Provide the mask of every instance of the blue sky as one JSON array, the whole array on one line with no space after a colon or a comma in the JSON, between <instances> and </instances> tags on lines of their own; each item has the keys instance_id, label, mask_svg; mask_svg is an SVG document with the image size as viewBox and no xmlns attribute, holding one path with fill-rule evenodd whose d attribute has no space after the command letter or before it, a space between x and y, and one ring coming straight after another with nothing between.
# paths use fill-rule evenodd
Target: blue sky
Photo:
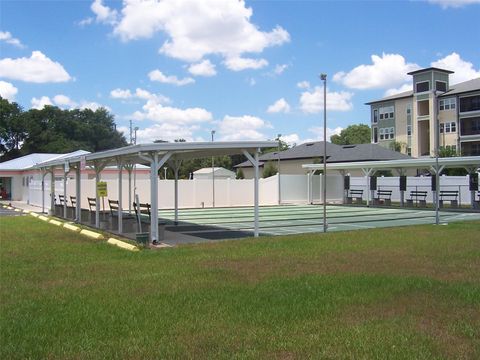
<instances>
[{"instance_id":1,"label":"blue sky","mask_svg":"<svg viewBox=\"0 0 480 360\"><path fill-rule=\"evenodd\" d=\"M480 0L382 1L273 1L199 0L53 1L0 1L0 96L17 102L25 109L52 104L62 108L105 107L114 114L118 128L126 131L130 119L139 127L138 142L184 138L190 141L209 141L211 129L216 129L215 140L254 140L273 139L279 134L291 144L318 139L323 135L323 88L317 74L328 74L328 135L337 132L351 124L369 123L369 108L364 103L408 88L410 79L405 73L422 67L437 66L455 71L452 83L480 77L480 24Z\"/></svg>"}]
</instances>

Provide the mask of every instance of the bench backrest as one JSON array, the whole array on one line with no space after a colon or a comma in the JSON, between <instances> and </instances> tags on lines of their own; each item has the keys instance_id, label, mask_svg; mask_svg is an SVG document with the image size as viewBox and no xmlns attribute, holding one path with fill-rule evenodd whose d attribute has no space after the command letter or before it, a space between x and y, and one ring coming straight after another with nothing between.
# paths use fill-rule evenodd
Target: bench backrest
<instances>
[{"instance_id":1,"label":"bench backrest","mask_svg":"<svg viewBox=\"0 0 480 360\"><path fill-rule=\"evenodd\" d=\"M70 199L72 207L75 207L76 205L76 197L74 196L70 196Z\"/></svg>"},{"instance_id":2,"label":"bench backrest","mask_svg":"<svg viewBox=\"0 0 480 360\"><path fill-rule=\"evenodd\" d=\"M377 190L377 195L390 195L392 194L392 190L379 190L381 189Z\"/></svg>"},{"instance_id":3,"label":"bench backrest","mask_svg":"<svg viewBox=\"0 0 480 360\"><path fill-rule=\"evenodd\" d=\"M350 190L350 194L357 195L363 195L363 190L359 189L350 189L349 192Z\"/></svg>"},{"instance_id":4,"label":"bench backrest","mask_svg":"<svg viewBox=\"0 0 480 360\"><path fill-rule=\"evenodd\" d=\"M440 191L440 196L453 196L457 197L458 195L458 191Z\"/></svg>"},{"instance_id":5,"label":"bench backrest","mask_svg":"<svg viewBox=\"0 0 480 360\"><path fill-rule=\"evenodd\" d=\"M64 205L65 201L65 199L64 195L59 194L58 197L59 197L59 201L60 205Z\"/></svg>"},{"instance_id":6,"label":"bench backrest","mask_svg":"<svg viewBox=\"0 0 480 360\"><path fill-rule=\"evenodd\" d=\"M411 191L410 193L410 197L426 197L427 195L427 191Z\"/></svg>"},{"instance_id":7,"label":"bench backrest","mask_svg":"<svg viewBox=\"0 0 480 360\"><path fill-rule=\"evenodd\" d=\"M96 209L96 198L93 198L87 197L89 208L90 211L93 211L93 209Z\"/></svg>"},{"instance_id":8,"label":"bench backrest","mask_svg":"<svg viewBox=\"0 0 480 360\"><path fill-rule=\"evenodd\" d=\"M116 214L113 213L116 212L118 215L119 208L119 204L118 200L112 200L108 199L109 209L110 207L110 212L112 216Z\"/></svg>"},{"instance_id":9,"label":"bench backrest","mask_svg":"<svg viewBox=\"0 0 480 360\"><path fill-rule=\"evenodd\" d=\"M138 217L138 211L140 212L140 215L144 214L148 215L150 221L151 217L151 207L149 203L138 203L138 206L136 202L133 202L133 207L135 211L135 213ZM136 208L138 207L138 209Z\"/></svg>"}]
</instances>

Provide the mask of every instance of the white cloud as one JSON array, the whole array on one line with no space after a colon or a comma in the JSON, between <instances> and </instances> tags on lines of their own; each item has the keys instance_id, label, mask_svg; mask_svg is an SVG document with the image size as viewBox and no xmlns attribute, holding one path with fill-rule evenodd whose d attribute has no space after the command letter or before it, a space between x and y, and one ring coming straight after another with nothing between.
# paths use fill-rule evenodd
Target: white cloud
<instances>
[{"instance_id":1,"label":"white cloud","mask_svg":"<svg viewBox=\"0 0 480 360\"><path fill-rule=\"evenodd\" d=\"M324 129L323 127L312 127L308 129L308 131L314 134L315 138L311 139L307 139L302 142L323 141ZM340 133L343 129L342 127L330 128L327 127L326 132L327 141L329 142L332 135L339 135Z\"/></svg>"},{"instance_id":2,"label":"white cloud","mask_svg":"<svg viewBox=\"0 0 480 360\"><path fill-rule=\"evenodd\" d=\"M205 56L213 54L228 58L236 58L245 53L260 53L268 47L281 45L290 41L290 34L281 27L277 26L269 32L260 31L256 25L250 22L253 11L245 5L244 0L226 0L222 1L214 0L186 0L182 1L174 0L154 1L124 0L120 21L114 27L113 33L125 41L153 37L158 31L166 34L168 38L160 48L160 52L168 56L188 62L197 62L202 60Z\"/></svg>"},{"instance_id":3,"label":"white cloud","mask_svg":"<svg viewBox=\"0 0 480 360\"><path fill-rule=\"evenodd\" d=\"M31 104L33 109L42 109L47 105L53 105L53 104L49 97L45 96L42 96L42 97L38 99L35 97L31 99Z\"/></svg>"},{"instance_id":4,"label":"white cloud","mask_svg":"<svg viewBox=\"0 0 480 360\"><path fill-rule=\"evenodd\" d=\"M444 9L451 7L452 8L458 8L473 4L480 4L480 0L426 0L430 3L437 5L439 5Z\"/></svg>"},{"instance_id":5,"label":"white cloud","mask_svg":"<svg viewBox=\"0 0 480 360\"><path fill-rule=\"evenodd\" d=\"M116 89L115 89L110 92L110 96L115 99L128 99L132 97L132 93L127 89L125 90L118 88Z\"/></svg>"},{"instance_id":6,"label":"white cloud","mask_svg":"<svg viewBox=\"0 0 480 360\"><path fill-rule=\"evenodd\" d=\"M147 103L142 107L144 111L137 111L131 116L137 120L149 120L164 123L188 124L205 122L212 120L212 114L206 110L199 107L182 109L163 105L152 99L147 101Z\"/></svg>"},{"instance_id":7,"label":"white cloud","mask_svg":"<svg viewBox=\"0 0 480 360\"><path fill-rule=\"evenodd\" d=\"M431 66L453 71L455 72L450 75L450 84L456 84L465 81L480 77L480 69L476 70L471 62L466 61L462 59L459 54L453 52L453 53L443 58L438 60L431 63Z\"/></svg>"},{"instance_id":8,"label":"white cloud","mask_svg":"<svg viewBox=\"0 0 480 360\"><path fill-rule=\"evenodd\" d=\"M402 55L396 54L387 54L383 53L382 57L375 55L371 55L372 64L366 65L359 65L347 73L342 71L334 74L333 81L338 82L350 88L359 89L387 88L397 86L408 81L411 81L411 77L407 73L421 68L416 64L412 63L407 63Z\"/></svg>"},{"instance_id":9,"label":"white cloud","mask_svg":"<svg viewBox=\"0 0 480 360\"><path fill-rule=\"evenodd\" d=\"M413 91L412 86L412 84L407 83L402 85L398 88L392 88L387 90L384 94L385 97L391 96L404 92L409 91Z\"/></svg>"},{"instance_id":10,"label":"white cloud","mask_svg":"<svg viewBox=\"0 0 480 360\"><path fill-rule=\"evenodd\" d=\"M222 141L251 140L259 140L266 139L266 136L260 132L263 129L272 128L271 124L260 118L247 115L237 117L226 115L220 123L219 126L219 133Z\"/></svg>"},{"instance_id":11,"label":"white cloud","mask_svg":"<svg viewBox=\"0 0 480 360\"><path fill-rule=\"evenodd\" d=\"M199 141L199 138L194 137L194 132L199 130L201 128L197 125L182 125L171 123L163 123L161 124L155 124L151 126L137 131L137 143L151 143L156 140L173 141L181 138L187 141ZM122 130L125 130L124 134L129 134L129 130L126 128L122 128Z\"/></svg>"},{"instance_id":12,"label":"white cloud","mask_svg":"<svg viewBox=\"0 0 480 360\"><path fill-rule=\"evenodd\" d=\"M0 95L1 97L10 101L14 101L15 100L15 96L18 92L18 89L12 84L8 82L2 81L0 79Z\"/></svg>"},{"instance_id":13,"label":"white cloud","mask_svg":"<svg viewBox=\"0 0 480 360\"><path fill-rule=\"evenodd\" d=\"M302 81L297 83L297 87L301 89L309 89L310 87L310 83L307 81Z\"/></svg>"},{"instance_id":14,"label":"white cloud","mask_svg":"<svg viewBox=\"0 0 480 360\"><path fill-rule=\"evenodd\" d=\"M187 78L179 79L175 76L170 75L170 76L164 75L159 69L151 71L148 75L150 80L153 81L157 81L162 83L171 84L178 86L182 86L190 84L195 82L196 81L192 78Z\"/></svg>"},{"instance_id":15,"label":"white cloud","mask_svg":"<svg viewBox=\"0 0 480 360\"><path fill-rule=\"evenodd\" d=\"M281 140L285 142L290 146L292 146L299 143L300 139L298 135L299 134L294 133L293 134L283 135L280 138Z\"/></svg>"},{"instance_id":16,"label":"white cloud","mask_svg":"<svg viewBox=\"0 0 480 360\"><path fill-rule=\"evenodd\" d=\"M72 109L76 108L81 109L91 109L93 112L100 108L104 108L111 112L111 110L109 107L95 102L83 101L79 103L72 100L66 95L58 94L51 99L47 96L43 96L40 98L35 97L31 99L32 108L37 109L43 109L46 105L56 106L63 109Z\"/></svg>"},{"instance_id":17,"label":"white cloud","mask_svg":"<svg viewBox=\"0 0 480 360\"><path fill-rule=\"evenodd\" d=\"M96 16L96 21L100 23L103 23L113 25L117 23L117 20L118 14L116 10L113 10L107 6L104 5L102 0L94 0L94 1L91 6L92 13L93 12ZM82 22L87 22L88 20L86 19Z\"/></svg>"},{"instance_id":18,"label":"white cloud","mask_svg":"<svg viewBox=\"0 0 480 360\"><path fill-rule=\"evenodd\" d=\"M188 70L192 75L199 76L203 76L208 77L217 75L216 74L215 66L216 65L212 64L208 59L196 64L192 64L188 69Z\"/></svg>"},{"instance_id":19,"label":"white cloud","mask_svg":"<svg viewBox=\"0 0 480 360\"><path fill-rule=\"evenodd\" d=\"M288 67L288 65L286 64L278 64L275 66L274 73L277 75L279 75L283 73Z\"/></svg>"},{"instance_id":20,"label":"white cloud","mask_svg":"<svg viewBox=\"0 0 480 360\"><path fill-rule=\"evenodd\" d=\"M111 111L111 109L107 106L94 102L82 101L80 105L78 107L81 109L91 109L89 110L95 111L101 108L105 108L106 110Z\"/></svg>"},{"instance_id":21,"label":"white cloud","mask_svg":"<svg viewBox=\"0 0 480 360\"><path fill-rule=\"evenodd\" d=\"M140 99L151 100L155 101L156 103L163 104L163 105L171 103L171 99L163 95L150 93L149 91L139 88L137 88L134 95L131 95Z\"/></svg>"},{"instance_id":22,"label":"white cloud","mask_svg":"<svg viewBox=\"0 0 480 360\"><path fill-rule=\"evenodd\" d=\"M264 67L268 65L268 61L264 59L240 58L242 57L233 57L231 58L227 58L224 62L225 66L229 69L233 71L240 71L248 69L259 69Z\"/></svg>"},{"instance_id":23,"label":"white cloud","mask_svg":"<svg viewBox=\"0 0 480 360\"><path fill-rule=\"evenodd\" d=\"M53 97L53 103L59 107L62 108L74 108L77 106L76 102L72 101L69 97L61 94L60 94Z\"/></svg>"},{"instance_id":24,"label":"white cloud","mask_svg":"<svg viewBox=\"0 0 480 360\"><path fill-rule=\"evenodd\" d=\"M316 86L311 93L309 90L302 93L300 99L300 107L303 112L308 113L317 113L323 111L324 105L324 95L322 87ZM327 88L327 110L338 111L350 111L353 107L351 100L353 93L343 91L339 92L329 92Z\"/></svg>"},{"instance_id":25,"label":"white cloud","mask_svg":"<svg viewBox=\"0 0 480 360\"><path fill-rule=\"evenodd\" d=\"M65 82L72 79L60 63L53 61L47 57L40 51L33 51L30 58L16 58L18 59L5 58L0 60L0 77L4 77L10 79L36 83L61 82Z\"/></svg>"},{"instance_id":26,"label":"white cloud","mask_svg":"<svg viewBox=\"0 0 480 360\"><path fill-rule=\"evenodd\" d=\"M279 112L288 113L290 110L290 106L287 101L283 98L282 98L278 100L274 103L275 104L270 105L267 110L268 113L281 113Z\"/></svg>"},{"instance_id":27,"label":"white cloud","mask_svg":"<svg viewBox=\"0 0 480 360\"><path fill-rule=\"evenodd\" d=\"M4 41L7 43L20 48L24 48L25 47L21 42L19 39L13 37L10 32L4 32L0 31L0 41Z\"/></svg>"}]
</instances>

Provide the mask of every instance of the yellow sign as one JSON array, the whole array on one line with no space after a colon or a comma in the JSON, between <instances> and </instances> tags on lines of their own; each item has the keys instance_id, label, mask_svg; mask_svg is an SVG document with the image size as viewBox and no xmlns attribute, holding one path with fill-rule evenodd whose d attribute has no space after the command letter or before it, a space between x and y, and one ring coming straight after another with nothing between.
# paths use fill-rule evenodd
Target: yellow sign
<instances>
[{"instance_id":1,"label":"yellow sign","mask_svg":"<svg viewBox=\"0 0 480 360\"><path fill-rule=\"evenodd\" d=\"M106 197L108 196L107 187L107 183L105 182L98 182L97 185L97 193L98 197Z\"/></svg>"}]
</instances>

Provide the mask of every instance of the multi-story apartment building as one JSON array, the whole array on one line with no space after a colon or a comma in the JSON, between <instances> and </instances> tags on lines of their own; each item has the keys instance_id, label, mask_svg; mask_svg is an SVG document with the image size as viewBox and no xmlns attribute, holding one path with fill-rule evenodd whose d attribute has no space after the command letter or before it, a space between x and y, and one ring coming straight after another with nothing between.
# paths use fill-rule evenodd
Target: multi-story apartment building
<instances>
[{"instance_id":1,"label":"multi-story apartment building","mask_svg":"<svg viewBox=\"0 0 480 360\"><path fill-rule=\"evenodd\" d=\"M405 153L414 157L435 156L435 131L439 131L439 147L449 148L464 156L480 155L480 78L478 78L450 86L449 77L452 71L432 67L407 73L413 77L412 90L367 103L371 108L372 143L377 143L382 146L391 147L393 142Z\"/></svg>"}]
</instances>

